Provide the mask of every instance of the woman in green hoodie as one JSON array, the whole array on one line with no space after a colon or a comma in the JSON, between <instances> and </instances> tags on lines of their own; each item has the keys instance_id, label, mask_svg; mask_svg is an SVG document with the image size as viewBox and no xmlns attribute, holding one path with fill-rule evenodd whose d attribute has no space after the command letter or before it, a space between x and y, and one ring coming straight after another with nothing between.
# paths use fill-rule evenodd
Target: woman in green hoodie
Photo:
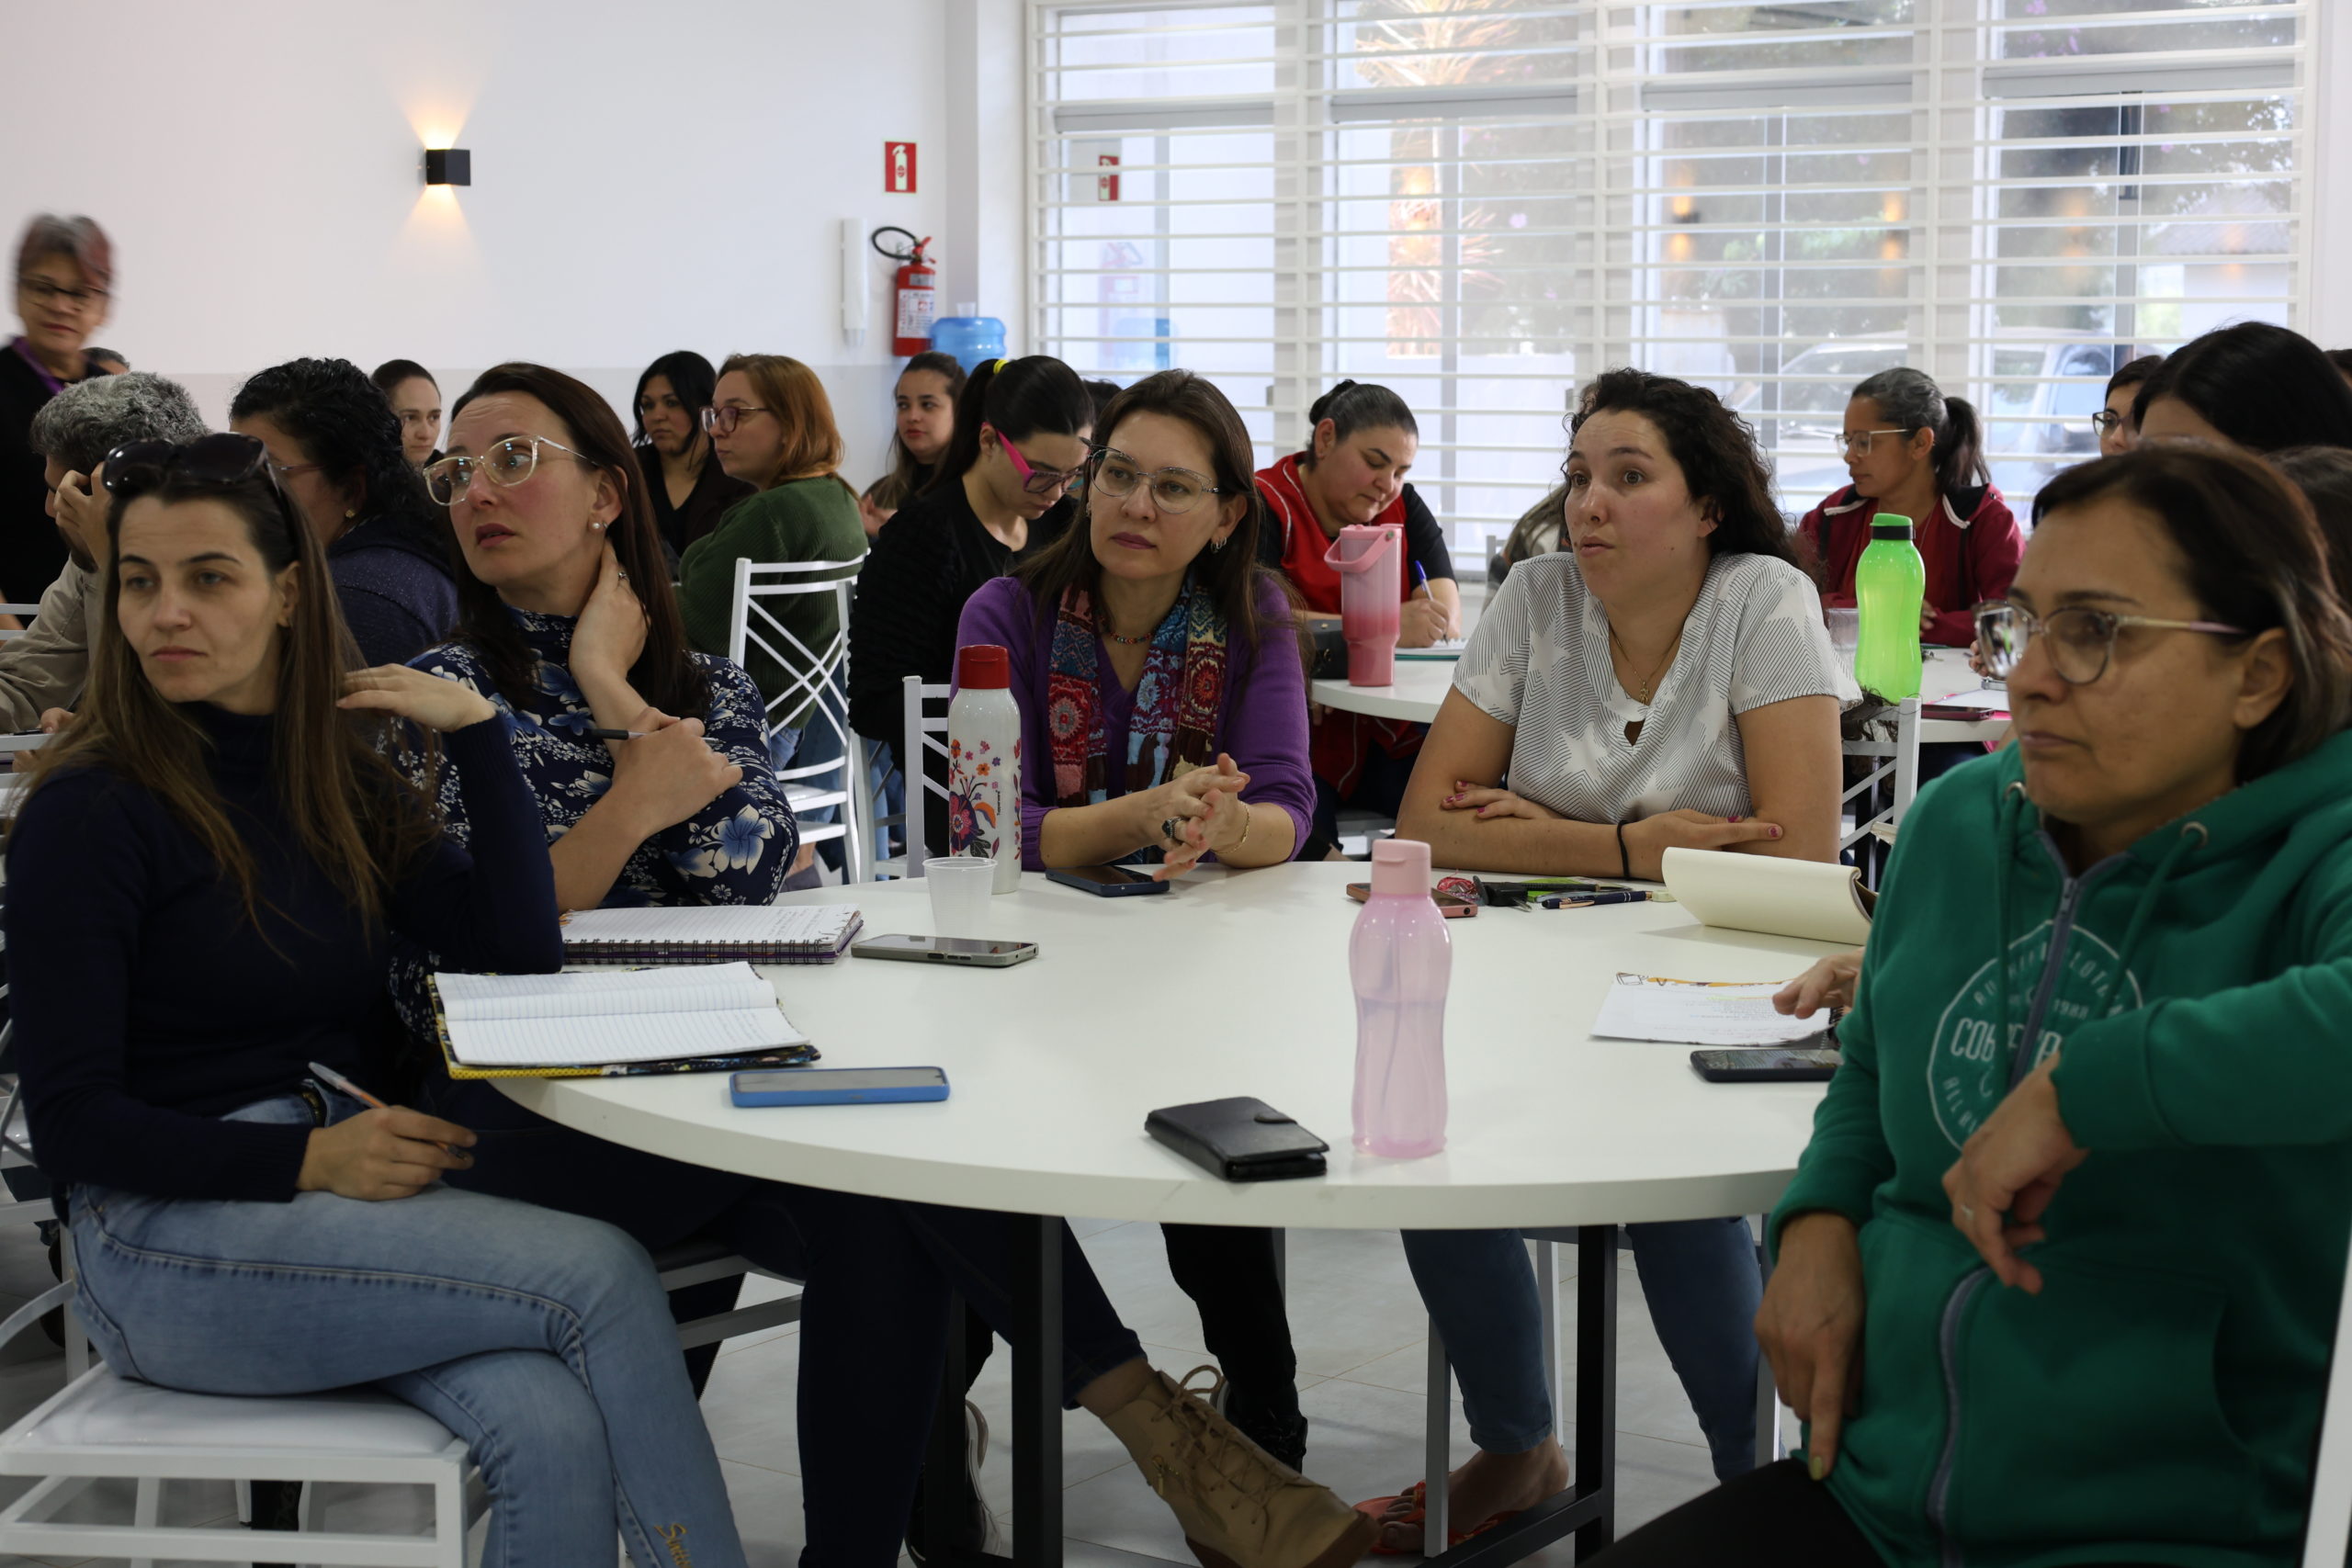
<instances>
[{"instance_id":1,"label":"woman in green hoodie","mask_svg":"<svg viewBox=\"0 0 2352 1568\"><path fill-rule=\"evenodd\" d=\"M1784 1398L1808 1421L1808 1456L1737 1479L1628 1538L1595 1566L2046 1568L2079 1564L2284 1568L2296 1560L2352 1218L2352 1056L2340 1041L2352 1001L2352 637L2309 506L2267 466L2221 450L2157 446L2071 469L2040 494L2035 532L2007 602L1980 615L1980 632L2008 687L2018 744L1939 779L1907 816L1815 1133L1770 1229L1777 1263L1757 1325Z\"/></svg>"}]
</instances>

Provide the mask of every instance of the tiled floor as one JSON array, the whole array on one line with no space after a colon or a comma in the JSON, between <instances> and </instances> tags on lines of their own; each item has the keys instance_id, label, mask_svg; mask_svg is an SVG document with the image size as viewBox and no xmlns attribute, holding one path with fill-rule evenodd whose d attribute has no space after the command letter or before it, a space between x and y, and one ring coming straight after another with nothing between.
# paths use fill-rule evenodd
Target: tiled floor
<instances>
[{"instance_id":1,"label":"tiled floor","mask_svg":"<svg viewBox=\"0 0 2352 1568\"><path fill-rule=\"evenodd\" d=\"M1302 1402L1312 1424L1306 1471L1351 1500L1391 1493L1419 1477L1425 1320L1393 1233L1294 1233L1290 1238L1291 1314L1301 1364ZM753 1565L791 1568L800 1551L800 1482L793 1412L798 1347L796 1329L730 1341L720 1357L704 1403ZM1619 1502L1621 1529L1629 1529L1702 1492L1712 1481L1699 1431L1651 1328L1629 1258L1621 1280ZM1080 1412L1065 1417L1066 1526L1071 1568L1151 1568L1156 1562L1193 1562L1174 1522L1098 1421ZM1080 1221L1078 1230L1107 1290L1158 1365L1179 1377L1204 1360L1194 1311L1169 1276L1157 1226ZM330 1527L381 1529L424 1517L422 1491L345 1488L323 1498ZM983 1472L984 1490L1001 1514L1010 1506L1008 1355L993 1356L974 1393L999 1439ZM0 1421L11 1421L60 1385L62 1359L44 1354L16 1362L0 1356ZM27 1233L0 1232L0 1315L49 1282L46 1264ZM188 1485L166 1489L167 1523L224 1521L234 1510L229 1488ZM91 1507L127 1510L127 1492L93 1498ZM1469 1451L1457 1400L1454 1419L1456 1460ZM1573 1291L1562 1291L1564 1335L1573 1321ZM1559 1249L1563 1279L1573 1277L1573 1249ZM1566 1550L1555 1547L1534 1562L1565 1563ZM0 1556L0 1568L23 1568L33 1560Z\"/></svg>"}]
</instances>

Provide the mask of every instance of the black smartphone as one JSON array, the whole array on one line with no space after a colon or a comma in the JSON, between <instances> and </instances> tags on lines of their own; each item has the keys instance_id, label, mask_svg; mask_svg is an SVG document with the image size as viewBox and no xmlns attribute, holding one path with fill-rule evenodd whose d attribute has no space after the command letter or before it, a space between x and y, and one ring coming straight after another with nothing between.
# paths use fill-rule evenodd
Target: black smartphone
<instances>
[{"instance_id":1,"label":"black smartphone","mask_svg":"<svg viewBox=\"0 0 2352 1568\"><path fill-rule=\"evenodd\" d=\"M1171 882L1154 879L1148 872L1123 865L1097 865L1048 870L1047 880L1104 897L1125 897L1170 894L1174 890Z\"/></svg>"},{"instance_id":2,"label":"black smartphone","mask_svg":"<svg viewBox=\"0 0 2352 1568\"><path fill-rule=\"evenodd\" d=\"M947 964L972 966L1008 967L1035 958L1039 952L1035 944L1023 942L895 934L888 934L855 942L850 950L853 957Z\"/></svg>"},{"instance_id":3,"label":"black smartphone","mask_svg":"<svg viewBox=\"0 0 2352 1568\"><path fill-rule=\"evenodd\" d=\"M1702 1077L1710 1082L1825 1081L1831 1077L1840 1062L1839 1053L1827 1049L1770 1047L1736 1049L1702 1049L1690 1052L1690 1063Z\"/></svg>"}]
</instances>

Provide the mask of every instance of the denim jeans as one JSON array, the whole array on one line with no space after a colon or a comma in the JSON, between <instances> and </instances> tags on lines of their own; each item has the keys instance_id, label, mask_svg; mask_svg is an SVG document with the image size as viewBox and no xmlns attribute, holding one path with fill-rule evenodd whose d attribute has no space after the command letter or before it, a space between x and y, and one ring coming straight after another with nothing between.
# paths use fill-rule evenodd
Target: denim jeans
<instances>
[{"instance_id":1,"label":"denim jeans","mask_svg":"<svg viewBox=\"0 0 2352 1568\"><path fill-rule=\"evenodd\" d=\"M614 1227L437 1185L408 1199L370 1203L311 1190L285 1203L158 1198L85 1184L73 1190L81 1310L91 1337L115 1372L195 1393L278 1396L370 1382L429 1413L467 1441L493 1499L484 1568L564 1568L612 1561L616 1528L639 1567L732 1568L745 1562L714 1449L688 1386L665 1301L644 1250ZM309 1105L291 1095L234 1111L237 1120L308 1123ZM338 1120L359 1107L330 1096Z\"/></svg>"},{"instance_id":2,"label":"denim jeans","mask_svg":"<svg viewBox=\"0 0 2352 1568\"><path fill-rule=\"evenodd\" d=\"M1625 1226L1655 1327L1701 1423L1719 1481L1753 1469L1758 1348L1751 1327L1761 1297L1761 1275L1746 1220L1736 1217ZM1502 1453L1524 1452L1553 1433L1554 1414L1543 1371L1540 1298L1521 1233L1516 1230L1404 1232L1406 1255L1427 1308L1454 1365L1473 1439L1481 1449Z\"/></svg>"}]
</instances>

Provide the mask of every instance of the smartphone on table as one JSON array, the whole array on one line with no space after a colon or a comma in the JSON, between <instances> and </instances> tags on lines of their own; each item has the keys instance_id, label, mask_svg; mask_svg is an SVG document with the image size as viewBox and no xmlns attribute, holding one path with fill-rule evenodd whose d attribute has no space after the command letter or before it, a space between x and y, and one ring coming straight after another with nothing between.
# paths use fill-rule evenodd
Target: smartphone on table
<instances>
[{"instance_id":1,"label":"smartphone on table","mask_svg":"<svg viewBox=\"0 0 2352 1568\"><path fill-rule=\"evenodd\" d=\"M1835 1049L1767 1047L1763 1048L1702 1049L1690 1052L1690 1063L1702 1077L1711 1082L1826 1081L1831 1077L1842 1058Z\"/></svg>"},{"instance_id":2,"label":"smartphone on table","mask_svg":"<svg viewBox=\"0 0 2352 1568\"><path fill-rule=\"evenodd\" d=\"M1433 890L1430 896L1444 918L1471 918L1476 916L1479 907L1476 901L1459 894L1442 890ZM1360 903L1366 902L1371 895L1370 883L1349 883L1346 888L1349 898Z\"/></svg>"},{"instance_id":3,"label":"smartphone on table","mask_svg":"<svg viewBox=\"0 0 2352 1568\"><path fill-rule=\"evenodd\" d=\"M857 942L850 949L853 957L1005 968L1037 957L1038 950L1035 943L1015 941L889 934Z\"/></svg>"},{"instance_id":4,"label":"smartphone on table","mask_svg":"<svg viewBox=\"0 0 2352 1568\"><path fill-rule=\"evenodd\" d=\"M741 1107L937 1101L948 1099L949 1086L943 1069L933 1066L914 1067L760 1070L739 1071L730 1076L731 1103Z\"/></svg>"},{"instance_id":5,"label":"smartphone on table","mask_svg":"<svg viewBox=\"0 0 2352 1568\"><path fill-rule=\"evenodd\" d=\"M1154 879L1148 871L1126 865L1099 865L1052 869L1046 873L1049 881L1078 888L1102 897L1126 897L1167 894L1174 891L1171 882Z\"/></svg>"}]
</instances>

